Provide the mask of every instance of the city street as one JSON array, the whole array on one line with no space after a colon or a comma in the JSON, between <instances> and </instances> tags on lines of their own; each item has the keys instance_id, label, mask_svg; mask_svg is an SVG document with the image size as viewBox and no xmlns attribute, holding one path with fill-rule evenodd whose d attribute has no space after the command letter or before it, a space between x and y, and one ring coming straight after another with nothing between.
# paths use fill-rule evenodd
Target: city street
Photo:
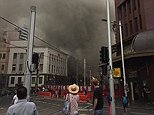
<instances>
[{"instance_id":1,"label":"city street","mask_svg":"<svg viewBox=\"0 0 154 115\"><path fill-rule=\"evenodd\" d=\"M33 96L31 100L35 102L40 115L63 115L62 111L61 111L63 107L63 103L64 103L63 99L51 99L38 96ZM128 111L128 115L154 115L154 108L150 107L150 108L145 105L139 105L137 106L129 107ZM11 102L11 97L13 96L6 96L4 97L0 97L0 113L1 113L0 115L5 115L8 107L9 106ZM92 107L91 103L80 103L79 105L79 109L80 115L92 115ZM118 105L116 105L116 115L124 115L122 106ZM105 101L104 110L104 115L109 115L108 107Z\"/></svg>"}]
</instances>

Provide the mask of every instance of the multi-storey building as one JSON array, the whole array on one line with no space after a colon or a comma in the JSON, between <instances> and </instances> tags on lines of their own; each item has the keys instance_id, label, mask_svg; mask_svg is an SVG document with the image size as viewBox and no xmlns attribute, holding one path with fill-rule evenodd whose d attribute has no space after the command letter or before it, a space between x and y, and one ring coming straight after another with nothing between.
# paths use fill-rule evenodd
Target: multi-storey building
<instances>
[{"instance_id":1,"label":"multi-storey building","mask_svg":"<svg viewBox=\"0 0 154 115\"><path fill-rule=\"evenodd\" d=\"M9 47L9 41L12 39L10 38L19 39L19 34L17 30L13 28L1 28L0 31L0 89L3 89L7 88L7 77L8 79L7 72L8 67Z\"/></svg>"},{"instance_id":2,"label":"multi-storey building","mask_svg":"<svg viewBox=\"0 0 154 115\"><path fill-rule=\"evenodd\" d=\"M154 0L115 0L116 16L116 20L118 23L119 19L122 23L122 36L124 47L125 65L126 75L126 79L130 89L128 95L129 93L129 97L133 100L143 99L144 98L143 93L143 87L146 86L149 91L148 92L149 100L154 100L154 87L153 83L154 79L154 71L153 73L154 65L154 44L153 46L154 38L154 7L153 9L154 4ZM116 58L114 58L114 66L121 66L121 54L120 50L118 50ZM118 30L119 25L117 25L116 41L117 43L112 47L116 47L118 48L116 49L120 49L119 28Z\"/></svg>"},{"instance_id":3,"label":"multi-storey building","mask_svg":"<svg viewBox=\"0 0 154 115\"><path fill-rule=\"evenodd\" d=\"M67 74L67 54L59 50L52 49L47 47L34 47L33 52L35 52L39 54L39 65L38 67L39 73L38 81L36 81L36 77L38 74L35 72L32 73L31 86L34 87L36 82L38 83L38 86L45 85L62 84L68 81L66 80ZM22 41L11 41L10 44L10 50L9 54L8 69L7 73L9 77L8 84L9 87L15 87L16 84L19 84L24 82L24 74L26 69L24 68L26 67L25 65L27 61L26 60L26 55L27 41L26 41L20 40Z\"/></svg>"}]
</instances>

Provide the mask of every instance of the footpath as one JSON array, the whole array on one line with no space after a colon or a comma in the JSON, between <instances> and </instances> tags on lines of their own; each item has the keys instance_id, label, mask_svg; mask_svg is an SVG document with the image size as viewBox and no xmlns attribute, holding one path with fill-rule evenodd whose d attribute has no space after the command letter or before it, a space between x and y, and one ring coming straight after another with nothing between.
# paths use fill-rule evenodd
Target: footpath
<instances>
[{"instance_id":1,"label":"footpath","mask_svg":"<svg viewBox=\"0 0 154 115\"><path fill-rule=\"evenodd\" d=\"M154 103L148 103L141 101L131 101L133 102L129 102L128 107L128 108L137 109L144 109L149 110L147 109L151 110L150 109L154 110ZM122 103L120 99L117 99L115 103L116 105L116 107L122 107Z\"/></svg>"},{"instance_id":2,"label":"footpath","mask_svg":"<svg viewBox=\"0 0 154 115\"><path fill-rule=\"evenodd\" d=\"M147 109L151 110L150 109L154 110L154 102L152 103L148 103L141 101L133 101L129 102L128 108L137 109L144 109L149 110ZM80 102L83 103L89 103L89 105L92 101L92 99L91 95L86 95L88 96L81 95L82 93L80 95ZM49 93L45 92L41 92L37 95L39 95L45 98L51 99L55 99L57 98L52 98L53 96ZM120 98L116 98L115 102L115 106L118 107L123 107L122 104L121 99ZM104 106L108 107L108 103L106 97L104 97ZM62 98L58 98L58 100L64 101L64 97L62 95Z\"/></svg>"}]
</instances>

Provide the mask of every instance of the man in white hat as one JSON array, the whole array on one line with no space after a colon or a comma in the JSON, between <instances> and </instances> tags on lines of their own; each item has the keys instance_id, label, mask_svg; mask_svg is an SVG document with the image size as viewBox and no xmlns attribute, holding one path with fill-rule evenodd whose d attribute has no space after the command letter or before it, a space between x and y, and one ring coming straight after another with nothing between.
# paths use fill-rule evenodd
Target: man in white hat
<instances>
[{"instance_id":1,"label":"man in white hat","mask_svg":"<svg viewBox=\"0 0 154 115\"><path fill-rule=\"evenodd\" d=\"M66 95L66 100L70 100L70 106L71 104L70 109L69 115L78 115L78 109L79 95L77 94L79 90L79 86L78 86L75 84L71 85L68 87L69 94Z\"/></svg>"}]
</instances>

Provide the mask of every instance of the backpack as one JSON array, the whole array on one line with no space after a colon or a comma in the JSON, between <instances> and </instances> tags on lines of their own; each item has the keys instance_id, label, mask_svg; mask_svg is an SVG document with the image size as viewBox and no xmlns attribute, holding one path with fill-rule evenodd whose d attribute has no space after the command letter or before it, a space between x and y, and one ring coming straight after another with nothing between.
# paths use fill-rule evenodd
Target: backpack
<instances>
[{"instance_id":1,"label":"backpack","mask_svg":"<svg viewBox=\"0 0 154 115\"><path fill-rule=\"evenodd\" d=\"M65 115L68 115L70 110L70 95L68 93L68 99L64 102L64 106L63 110L62 110Z\"/></svg>"},{"instance_id":2,"label":"backpack","mask_svg":"<svg viewBox=\"0 0 154 115\"><path fill-rule=\"evenodd\" d=\"M123 97L122 98L122 102L123 104L127 104L128 102L127 97L125 96Z\"/></svg>"}]
</instances>

